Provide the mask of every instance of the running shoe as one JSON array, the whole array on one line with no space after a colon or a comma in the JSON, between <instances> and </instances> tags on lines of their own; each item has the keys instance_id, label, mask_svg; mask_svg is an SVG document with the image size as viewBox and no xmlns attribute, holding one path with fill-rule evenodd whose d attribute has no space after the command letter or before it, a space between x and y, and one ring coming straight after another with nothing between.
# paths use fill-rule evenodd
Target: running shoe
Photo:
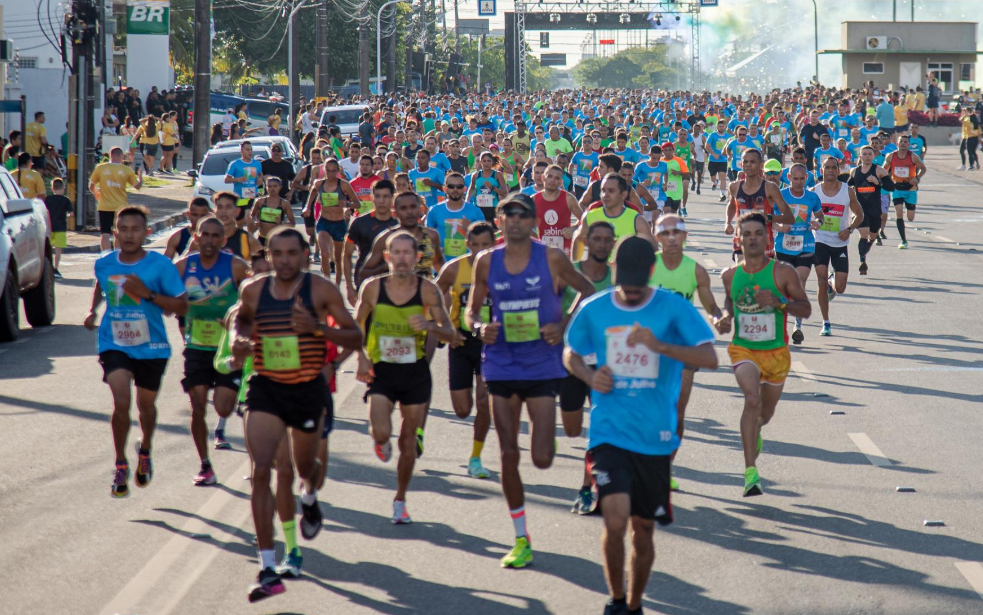
<instances>
[{"instance_id":1,"label":"running shoe","mask_svg":"<svg viewBox=\"0 0 983 615\"><path fill-rule=\"evenodd\" d=\"M415 443L416 441L417 458L422 457L424 453L424 430L421 428L417 428L416 430Z\"/></svg>"},{"instance_id":2,"label":"running shoe","mask_svg":"<svg viewBox=\"0 0 983 615\"><path fill-rule=\"evenodd\" d=\"M63 276L58 269L54 269L53 274L54 278L58 279L62 279L64 277Z\"/></svg>"},{"instance_id":3,"label":"running shoe","mask_svg":"<svg viewBox=\"0 0 983 615\"><path fill-rule=\"evenodd\" d=\"M699 195L701 194L701 190L699 184L696 189L696 194Z\"/></svg>"},{"instance_id":4,"label":"running shoe","mask_svg":"<svg viewBox=\"0 0 983 615\"><path fill-rule=\"evenodd\" d=\"M121 499L129 497L130 493L128 485L129 474L128 463L116 463L114 474L114 480L111 489L111 494L113 498Z\"/></svg>"},{"instance_id":5,"label":"running shoe","mask_svg":"<svg viewBox=\"0 0 983 615\"><path fill-rule=\"evenodd\" d=\"M862 275L867 275L868 273L868 266L866 262L861 262L859 268L859 274Z\"/></svg>"},{"instance_id":6,"label":"running shoe","mask_svg":"<svg viewBox=\"0 0 983 615\"><path fill-rule=\"evenodd\" d=\"M804 340L804 334L800 327L795 327L792 333L792 338L793 344L800 345Z\"/></svg>"},{"instance_id":7,"label":"running shoe","mask_svg":"<svg viewBox=\"0 0 983 615\"><path fill-rule=\"evenodd\" d=\"M883 245L882 240L883 239L879 236L878 235L875 239L875 245L880 246L882 246Z\"/></svg>"},{"instance_id":8,"label":"running shoe","mask_svg":"<svg viewBox=\"0 0 983 615\"><path fill-rule=\"evenodd\" d=\"M898 248L904 250L908 249L908 243L907 241L903 241L899 244Z\"/></svg>"},{"instance_id":9,"label":"running shoe","mask_svg":"<svg viewBox=\"0 0 983 615\"><path fill-rule=\"evenodd\" d=\"M674 477L670 477L670 490L673 491L679 491L679 486L678 482Z\"/></svg>"},{"instance_id":10,"label":"running shoe","mask_svg":"<svg viewBox=\"0 0 983 615\"><path fill-rule=\"evenodd\" d=\"M966 165L960 165L960 166L955 169L955 170L959 171L963 171L967 170L967 169Z\"/></svg>"},{"instance_id":11,"label":"running shoe","mask_svg":"<svg viewBox=\"0 0 983 615\"><path fill-rule=\"evenodd\" d=\"M595 510L596 504L590 485L582 487L574 501L571 512L581 515L589 515Z\"/></svg>"},{"instance_id":12,"label":"running shoe","mask_svg":"<svg viewBox=\"0 0 983 615\"><path fill-rule=\"evenodd\" d=\"M215 485L217 482L217 478L213 468L209 465L203 465L200 471L194 479L194 486L206 486Z\"/></svg>"},{"instance_id":13,"label":"running shoe","mask_svg":"<svg viewBox=\"0 0 983 615\"><path fill-rule=\"evenodd\" d=\"M482 479L490 477L490 472L482 466L481 459L478 457L473 457L469 459L468 474L473 478L477 478Z\"/></svg>"},{"instance_id":14,"label":"running shoe","mask_svg":"<svg viewBox=\"0 0 983 615\"><path fill-rule=\"evenodd\" d=\"M683 207L682 209L681 207L680 213L682 217L687 217L688 215L687 211L685 207Z\"/></svg>"},{"instance_id":15,"label":"running shoe","mask_svg":"<svg viewBox=\"0 0 983 615\"><path fill-rule=\"evenodd\" d=\"M623 599L617 602L613 599L609 599L605 606L603 615L628 615L629 612L625 600Z\"/></svg>"},{"instance_id":16,"label":"running shoe","mask_svg":"<svg viewBox=\"0 0 983 615\"><path fill-rule=\"evenodd\" d=\"M275 568L275 572L283 578L295 579L300 577L303 563L303 558L299 548L295 548L285 555L281 563Z\"/></svg>"},{"instance_id":17,"label":"running shoe","mask_svg":"<svg viewBox=\"0 0 983 615\"><path fill-rule=\"evenodd\" d=\"M307 540L311 540L317 536L321 529L323 524L323 515L318 502L315 497L315 501L311 505L305 504L301 498L301 509L302 513L300 526L301 530L301 535Z\"/></svg>"},{"instance_id":18,"label":"running shoe","mask_svg":"<svg viewBox=\"0 0 983 615\"><path fill-rule=\"evenodd\" d=\"M827 284L828 298L831 302L834 299L837 293L836 293L834 285L835 279L835 273L830 273L827 280Z\"/></svg>"},{"instance_id":19,"label":"running shoe","mask_svg":"<svg viewBox=\"0 0 983 615\"><path fill-rule=\"evenodd\" d=\"M885 232L883 229L881 229L878 236L882 239L887 239Z\"/></svg>"},{"instance_id":20,"label":"running shoe","mask_svg":"<svg viewBox=\"0 0 983 615\"><path fill-rule=\"evenodd\" d=\"M141 441L136 441L135 446L138 458L137 468L135 474L135 482L138 487L143 488L149 485L152 479L153 473L153 465L149 454L145 455L141 453Z\"/></svg>"},{"instance_id":21,"label":"running shoe","mask_svg":"<svg viewBox=\"0 0 983 615\"><path fill-rule=\"evenodd\" d=\"M286 589L279 575L272 568L266 568L259 572L256 583L250 585L248 592L248 597L250 604L279 594L285 593Z\"/></svg>"},{"instance_id":22,"label":"running shoe","mask_svg":"<svg viewBox=\"0 0 983 615\"><path fill-rule=\"evenodd\" d=\"M820 335L823 336L831 336L831 324L827 322L823 324L822 329Z\"/></svg>"},{"instance_id":23,"label":"running shoe","mask_svg":"<svg viewBox=\"0 0 983 615\"><path fill-rule=\"evenodd\" d=\"M392 456L392 447L391 442L387 442L381 445L377 443L374 446L375 453L380 461L384 463L388 463Z\"/></svg>"},{"instance_id":24,"label":"running shoe","mask_svg":"<svg viewBox=\"0 0 983 615\"><path fill-rule=\"evenodd\" d=\"M506 568L523 568L532 563L533 559L533 555L530 544L527 537L517 537L515 543L515 545L510 552L501 559L501 567Z\"/></svg>"},{"instance_id":25,"label":"running shoe","mask_svg":"<svg viewBox=\"0 0 983 615\"><path fill-rule=\"evenodd\" d=\"M412 519L406 507L405 501L395 500L393 502L393 513L391 521L393 525L407 525L412 523Z\"/></svg>"},{"instance_id":26,"label":"running shoe","mask_svg":"<svg viewBox=\"0 0 983 615\"><path fill-rule=\"evenodd\" d=\"M232 448L232 444L225 439L224 429L216 429L214 435L214 448L221 450L227 450Z\"/></svg>"},{"instance_id":27,"label":"running shoe","mask_svg":"<svg viewBox=\"0 0 983 615\"><path fill-rule=\"evenodd\" d=\"M745 471L745 483L743 495L745 497L757 496L763 494L760 483L760 478L756 467L747 467Z\"/></svg>"},{"instance_id":28,"label":"running shoe","mask_svg":"<svg viewBox=\"0 0 983 615\"><path fill-rule=\"evenodd\" d=\"M712 183L711 190L716 190L718 185L718 183L717 181L713 181Z\"/></svg>"},{"instance_id":29,"label":"running shoe","mask_svg":"<svg viewBox=\"0 0 983 615\"><path fill-rule=\"evenodd\" d=\"M726 194L721 194L719 198L719 202L723 203L724 202L727 200Z\"/></svg>"}]
</instances>

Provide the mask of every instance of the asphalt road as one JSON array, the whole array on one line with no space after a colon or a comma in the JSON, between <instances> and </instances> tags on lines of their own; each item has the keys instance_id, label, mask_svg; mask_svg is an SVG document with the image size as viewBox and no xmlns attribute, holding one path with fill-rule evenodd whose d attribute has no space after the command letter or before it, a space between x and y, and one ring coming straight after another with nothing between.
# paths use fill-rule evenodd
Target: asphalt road
<instances>
[{"instance_id":1,"label":"asphalt road","mask_svg":"<svg viewBox=\"0 0 983 615\"><path fill-rule=\"evenodd\" d=\"M446 386L446 354L439 352L433 366L436 385L423 458L419 461L407 503L415 523L397 528L389 523L396 464L383 465L373 455L361 385L347 372L340 379L328 485L321 495L326 527L313 543L303 543L304 578L289 583L286 595L249 606L244 591L257 572L249 507L248 463L238 419L229 424L235 449L212 454L221 485L205 489L191 486L198 464L188 429L189 405L180 388L181 359L170 361L160 399L153 485L120 502L109 497L113 461L108 416L111 400L95 355L95 336L81 327L91 296L93 255L74 255L64 260L56 326L25 333L21 342L0 346L0 580L2 612L143 615L235 613L601 613L606 596L599 552L600 518L580 518L568 512L582 474L583 440L559 437L559 452L551 470L535 470L525 452L522 466L536 563L525 571L501 570L498 560L512 544L512 528L498 483L497 441L492 431L483 459L494 475L484 482L466 477L472 425L453 416ZM793 370L774 421L766 428L761 470L766 496L745 500L741 496L743 466L737 426L743 403L725 359L716 373L699 372L688 415L687 435L674 470L683 490L674 497L676 524L656 533L658 558L643 602L647 612L672 614L983 613L983 524L980 520L983 455L980 443L983 370L979 299L983 285L983 213L977 176L953 172L953 151L934 148L906 251L900 251L892 214L885 246L872 249L868 277L857 276L855 238L849 288L832 305L834 337L820 338L818 313L807 323L805 344L793 349ZM690 202L691 253L717 271L729 260L729 240L721 234L723 208L708 191ZM943 527L925 527L926 519L944 521ZM718 353L725 358L726 340L718 340Z\"/></svg>"}]
</instances>

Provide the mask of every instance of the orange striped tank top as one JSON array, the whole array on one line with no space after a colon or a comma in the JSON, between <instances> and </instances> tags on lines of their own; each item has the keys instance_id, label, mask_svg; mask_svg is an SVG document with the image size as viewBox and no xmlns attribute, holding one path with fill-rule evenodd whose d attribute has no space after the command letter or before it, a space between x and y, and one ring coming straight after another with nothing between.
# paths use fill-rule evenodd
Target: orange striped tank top
<instances>
[{"instance_id":1,"label":"orange striped tank top","mask_svg":"<svg viewBox=\"0 0 983 615\"><path fill-rule=\"evenodd\" d=\"M275 298L270 291L274 276L269 275L264 283L256 313L253 335L254 347L254 368L257 373L281 384L296 384L308 382L317 378L323 365L326 348L324 341L311 334L297 334L292 327L292 312L296 296L281 300ZM304 306L316 317L311 290L311 274L305 272L298 293Z\"/></svg>"}]
</instances>

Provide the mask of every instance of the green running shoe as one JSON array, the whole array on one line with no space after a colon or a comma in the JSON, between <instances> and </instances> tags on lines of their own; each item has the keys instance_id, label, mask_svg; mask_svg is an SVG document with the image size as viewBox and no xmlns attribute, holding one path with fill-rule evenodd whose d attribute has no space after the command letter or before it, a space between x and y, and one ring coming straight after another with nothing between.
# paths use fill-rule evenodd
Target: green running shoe
<instances>
[{"instance_id":1,"label":"green running shoe","mask_svg":"<svg viewBox=\"0 0 983 615\"><path fill-rule=\"evenodd\" d=\"M530 543L526 537L518 537L512 550L505 556L501 560L501 566L504 568L523 568L532 563L533 559Z\"/></svg>"},{"instance_id":2,"label":"green running shoe","mask_svg":"<svg viewBox=\"0 0 983 615\"><path fill-rule=\"evenodd\" d=\"M296 548L285 555L280 565L276 566L275 572L284 578L289 578L294 579L300 577L303 563L303 558L299 548Z\"/></svg>"},{"instance_id":3,"label":"green running shoe","mask_svg":"<svg viewBox=\"0 0 983 615\"><path fill-rule=\"evenodd\" d=\"M760 483L760 478L756 467L747 467L745 471L745 476L744 497L758 496L763 494Z\"/></svg>"},{"instance_id":4,"label":"green running shoe","mask_svg":"<svg viewBox=\"0 0 983 615\"><path fill-rule=\"evenodd\" d=\"M759 455L762 451L763 447L763 439L761 435L760 430L759 433L757 441L756 451Z\"/></svg>"},{"instance_id":5,"label":"green running shoe","mask_svg":"<svg viewBox=\"0 0 983 615\"><path fill-rule=\"evenodd\" d=\"M417 452L417 458L422 457L424 450L424 430L421 428L416 428L416 435L415 439Z\"/></svg>"},{"instance_id":6,"label":"green running shoe","mask_svg":"<svg viewBox=\"0 0 983 615\"><path fill-rule=\"evenodd\" d=\"M670 490L673 491L678 491L679 489L679 485L675 478L671 477L670 478Z\"/></svg>"},{"instance_id":7,"label":"green running shoe","mask_svg":"<svg viewBox=\"0 0 983 615\"><path fill-rule=\"evenodd\" d=\"M908 249L908 243L907 241L903 241L899 244L898 248L904 250Z\"/></svg>"},{"instance_id":8,"label":"green running shoe","mask_svg":"<svg viewBox=\"0 0 983 615\"><path fill-rule=\"evenodd\" d=\"M472 457L469 462L468 469L468 473L470 477L482 479L490 477L490 472L484 468L479 457Z\"/></svg>"}]
</instances>

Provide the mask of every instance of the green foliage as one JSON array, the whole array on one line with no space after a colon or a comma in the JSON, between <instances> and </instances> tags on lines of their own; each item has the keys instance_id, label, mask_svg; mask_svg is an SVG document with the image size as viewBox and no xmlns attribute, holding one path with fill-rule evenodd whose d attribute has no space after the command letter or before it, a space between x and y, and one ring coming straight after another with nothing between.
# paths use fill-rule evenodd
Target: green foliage
<instances>
[{"instance_id":1,"label":"green foliage","mask_svg":"<svg viewBox=\"0 0 983 615\"><path fill-rule=\"evenodd\" d=\"M583 59L573 70L575 79L579 86L589 88L619 88L632 85L643 88L660 88L670 86L674 81L674 71L666 65L666 49L662 46L647 48L633 48L624 50L610 57Z\"/></svg>"}]
</instances>

